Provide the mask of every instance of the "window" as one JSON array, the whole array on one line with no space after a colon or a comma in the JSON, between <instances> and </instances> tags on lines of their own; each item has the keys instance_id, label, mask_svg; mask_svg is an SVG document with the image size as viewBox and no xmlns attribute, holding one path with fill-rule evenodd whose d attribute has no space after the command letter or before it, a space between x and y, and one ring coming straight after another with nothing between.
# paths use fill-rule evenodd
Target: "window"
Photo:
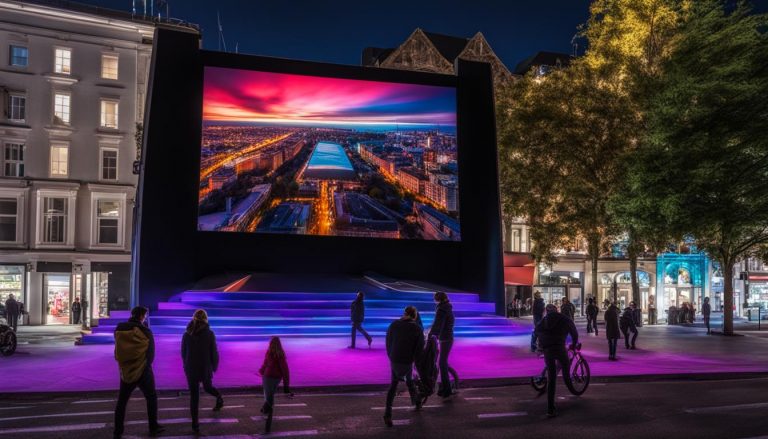
<instances>
[{"instance_id":1,"label":"window","mask_svg":"<svg viewBox=\"0 0 768 439\"><path fill-rule=\"evenodd\" d=\"M101 100L101 127L105 128L109 128L118 129L118 102L110 100Z\"/></svg>"},{"instance_id":2,"label":"window","mask_svg":"<svg viewBox=\"0 0 768 439\"><path fill-rule=\"evenodd\" d=\"M0 242L16 242L17 224L17 210L18 200L15 198L0 198Z\"/></svg>"},{"instance_id":3,"label":"window","mask_svg":"<svg viewBox=\"0 0 768 439\"><path fill-rule=\"evenodd\" d=\"M68 173L68 144L51 144L50 163L50 173L51 177L67 177Z\"/></svg>"},{"instance_id":4,"label":"window","mask_svg":"<svg viewBox=\"0 0 768 439\"><path fill-rule=\"evenodd\" d=\"M3 175L6 177L24 177L24 145L16 143L6 143L4 147L4 171Z\"/></svg>"},{"instance_id":5,"label":"window","mask_svg":"<svg viewBox=\"0 0 768 439\"><path fill-rule=\"evenodd\" d=\"M120 211L120 200L97 200L97 244L120 244L119 233Z\"/></svg>"},{"instance_id":6,"label":"window","mask_svg":"<svg viewBox=\"0 0 768 439\"><path fill-rule=\"evenodd\" d=\"M109 79L118 80L118 55L104 54L102 55L101 74L102 79Z\"/></svg>"},{"instance_id":7,"label":"window","mask_svg":"<svg viewBox=\"0 0 768 439\"><path fill-rule=\"evenodd\" d=\"M60 124L64 124L69 125L70 121L70 104L71 96L66 93L62 93L56 92L54 99L54 123Z\"/></svg>"},{"instance_id":8,"label":"window","mask_svg":"<svg viewBox=\"0 0 768 439\"><path fill-rule=\"evenodd\" d=\"M117 149L107 148L101 148L101 170L100 174L102 180L117 180L117 173L118 151Z\"/></svg>"},{"instance_id":9,"label":"window","mask_svg":"<svg viewBox=\"0 0 768 439\"><path fill-rule=\"evenodd\" d=\"M11 66L22 67L28 67L28 54L29 56L28 48L21 46L11 45L9 52L9 63Z\"/></svg>"},{"instance_id":10,"label":"window","mask_svg":"<svg viewBox=\"0 0 768 439\"><path fill-rule=\"evenodd\" d=\"M68 198L48 197L43 198L43 243L66 243Z\"/></svg>"},{"instance_id":11,"label":"window","mask_svg":"<svg viewBox=\"0 0 768 439\"><path fill-rule=\"evenodd\" d=\"M9 106L9 119L16 122L24 122L26 118L26 97L21 95L10 95Z\"/></svg>"},{"instance_id":12,"label":"window","mask_svg":"<svg viewBox=\"0 0 768 439\"><path fill-rule=\"evenodd\" d=\"M71 74L71 50L63 48L55 48L54 70L56 73L68 75Z\"/></svg>"}]
</instances>

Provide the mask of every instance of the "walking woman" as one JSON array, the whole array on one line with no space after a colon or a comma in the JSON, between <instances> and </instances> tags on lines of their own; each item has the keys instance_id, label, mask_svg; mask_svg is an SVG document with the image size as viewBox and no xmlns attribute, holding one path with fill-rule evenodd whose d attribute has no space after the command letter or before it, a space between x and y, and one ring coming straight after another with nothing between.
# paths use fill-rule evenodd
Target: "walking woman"
<instances>
[{"instance_id":1,"label":"walking woman","mask_svg":"<svg viewBox=\"0 0 768 439\"><path fill-rule=\"evenodd\" d=\"M289 370L285 353L279 337L273 336L270 340L263 364L259 370L262 380L265 402L260 412L268 416L272 411L274 406L274 396L281 379L283 382L284 393L293 396L289 389Z\"/></svg>"},{"instance_id":2,"label":"walking woman","mask_svg":"<svg viewBox=\"0 0 768 439\"><path fill-rule=\"evenodd\" d=\"M441 380L441 389L437 395L446 398L452 395L448 359L454 340L454 325L455 319L451 304L446 293L438 291L434 295L434 300L437 304L433 323L428 336L438 336L440 350L439 355L439 365Z\"/></svg>"},{"instance_id":3,"label":"walking woman","mask_svg":"<svg viewBox=\"0 0 768 439\"><path fill-rule=\"evenodd\" d=\"M356 341L356 335L357 331L360 331L366 339L370 350L372 341L372 337L368 334L362 326L364 319L365 308L364 301L364 296L363 292L358 292L354 301L350 305L352 327L351 332L351 344L348 348L355 349Z\"/></svg>"},{"instance_id":4,"label":"walking woman","mask_svg":"<svg viewBox=\"0 0 768 439\"><path fill-rule=\"evenodd\" d=\"M617 344L618 340L621 336L619 326L619 310L615 304L611 304L605 312L604 316L606 327L606 336L608 340L609 348L609 360L617 360L616 356Z\"/></svg>"},{"instance_id":5,"label":"walking woman","mask_svg":"<svg viewBox=\"0 0 768 439\"><path fill-rule=\"evenodd\" d=\"M199 432L198 412L200 392L199 388L201 381L205 391L216 398L216 403L213 410L218 411L222 408L224 403L221 394L212 384L213 373L217 371L219 359L215 335L210 328L206 311L201 309L195 311L193 318L188 325L182 339L181 355L190 393L190 407L193 432Z\"/></svg>"}]
</instances>

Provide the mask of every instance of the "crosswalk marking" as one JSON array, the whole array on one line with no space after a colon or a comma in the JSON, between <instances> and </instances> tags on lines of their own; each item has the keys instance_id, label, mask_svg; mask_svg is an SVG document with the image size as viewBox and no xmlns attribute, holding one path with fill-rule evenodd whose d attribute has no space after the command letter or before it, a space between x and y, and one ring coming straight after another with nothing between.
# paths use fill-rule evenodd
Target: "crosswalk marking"
<instances>
[{"instance_id":1,"label":"crosswalk marking","mask_svg":"<svg viewBox=\"0 0 768 439\"><path fill-rule=\"evenodd\" d=\"M465 400L491 400L494 398L492 397L464 397Z\"/></svg>"},{"instance_id":2,"label":"crosswalk marking","mask_svg":"<svg viewBox=\"0 0 768 439\"><path fill-rule=\"evenodd\" d=\"M106 428L107 424L105 423L89 423L87 424L61 425L53 426L29 427L0 429L0 435L20 434L29 433L60 432L63 431L92 430L96 430Z\"/></svg>"},{"instance_id":3,"label":"crosswalk marking","mask_svg":"<svg viewBox=\"0 0 768 439\"><path fill-rule=\"evenodd\" d=\"M395 406L391 408L393 409L391 410L402 410L415 409L415 407L413 406ZM434 408L443 407L443 405L425 405L421 407L424 408ZM371 407L371 410L385 410L385 407Z\"/></svg>"},{"instance_id":4,"label":"crosswalk marking","mask_svg":"<svg viewBox=\"0 0 768 439\"><path fill-rule=\"evenodd\" d=\"M207 424L230 423L239 423L238 419L232 418L202 418L197 421L201 424ZM174 418L170 419L159 419L160 424L177 424L190 423L192 422L191 418ZM124 424L128 425L138 425L147 424L147 420L136 420L134 421L129 421Z\"/></svg>"},{"instance_id":5,"label":"crosswalk marking","mask_svg":"<svg viewBox=\"0 0 768 439\"><path fill-rule=\"evenodd\" d=\"M305 403L290 403L286 404L275 404L276 407L305 407L308 405Z\"/></svg>"},{"instance_id":6,"label":"crosswalk marking","mask_svg":"<svg viewBox=\"0 0 768 439\"><path fill-rule=\"evenodd\" d=\"M512 417L527 416L527 412L521 411L523 412L516 412L498 413L478 414L477 417L481 419L495 418L506 417Z\"/></svg>"},{"instance_id":7,"label":"crosswalk marking","mask_svg":"<svg viewBox=\"0 0 768 439\"><path fill-rule=\"evenodd\" d=\"M0 410L11 410L20 409L24 409L33 408L30 406L19 406L15 407L0 407Z\"/></svg>"},{"instance_id":8,"label":"crosswalk marking","mask_svg":"<svg viewBox=\"0 0 768 439\"><path fill-rule=\"evenodd\" d=\"M84 400L74 401L70 404L82 404L101 403L115 402L118 400L114 399L102 399L100 400Z\"/></svg>"},{"instance_id":9,"label":"crosswalk marking","mask_svg":"<svg viewBox=\"0 0 768 439\"><path fill-rule=\"evenodd\" d=\"M4 418L0 418L0 421L25 420L23 419L53 418L58 417L73 417L88 416L109 415L115 413L112 411L99 411L97 412L69 413L49 414L45 415L21 416Z\"/></svg>"},{"instance_id":10,"label":"crosswalk marking","mask_svg":"<svg viewBox=\"0 0 768 439\"><path fill-rule=\"evenodd\" d=\"M319 430L302 430L300 431L287 431L273 432L268 434L262 435L255 435L254 438L269 438L280 437L303 436L317 435Z\"/></svg>"},{"instance_id":11,"label":"crosswalk marking","mask_svg":"<svg viewBox=\"0 0 768 439\"><path fill-rule=\"evenodd\" d=\"M760 403L756 403L744 404L732 405L713 407L709 407L691 408L684 410L687 413L693 414L706 413L717 413L721 411L736 410L744 409L763 408L768 407L768 402L764 402Z\"/></svg>"},{"instance_id":12,"label":"crosswalk marking","mask_svg":"<svg viewBox=\"0 0 768 439\"><path fill-rule=\"evenodd\" d=\"M273 415L273 420L301 420L312 419L312 415ZM251 419L257 421L263 420L266 418L263 416L252 416Z\"/></svg>"}]
</instances>

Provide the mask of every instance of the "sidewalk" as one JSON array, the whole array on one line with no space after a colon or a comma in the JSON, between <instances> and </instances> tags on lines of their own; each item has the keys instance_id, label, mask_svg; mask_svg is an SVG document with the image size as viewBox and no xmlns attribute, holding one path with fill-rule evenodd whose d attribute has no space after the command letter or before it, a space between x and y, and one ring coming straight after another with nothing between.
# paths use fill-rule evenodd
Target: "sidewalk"
<instances>
[{"instance_id":1,"label":"sidewalk","mask_svg":"<svg viewBox=\"0 0 768 439\"><path fill-rule=\"evenodd\" d=\"M617 362L607 362L607 344L603 331L598 337L581 333L584 353L589 362L593 377L628 377L689 374L698 375L736 373L768 373L768 337L746 333L740 337L708 336L702 328L661 325L641 328L636 351L625 350L620 342ZM61 340L47 339L45 343L21 344L16 354L10 357L0 358L0 373L11 373L15 379L1 382L0 392L53 392L114 390L118 388L118 373L111 345L74 346L68 332L62 329ZM386 385L389 381L389 366L382 338L374 338L373 349L347 350L348 339L343 338L309 339L283 338L291 370L291 386L296 387ZM530 336L521 335L507 338L457 339L450 357L451 364L458 372L462 380L489 380L495 382L529 377L539 373L544 361L529 352ZM221 388L239 388L260 386L260 377L255 374L261 365L267 342L227 342L219 339L221 366L213 381ZM165 390L186 389L186 384L181 365L179 339L158 336L154 369L158 388ZM35 328L20 328L20 338L24 340L39 333ZM584 330L584 322L577 322L580 331Z\"/></svg>"}]
</instances>

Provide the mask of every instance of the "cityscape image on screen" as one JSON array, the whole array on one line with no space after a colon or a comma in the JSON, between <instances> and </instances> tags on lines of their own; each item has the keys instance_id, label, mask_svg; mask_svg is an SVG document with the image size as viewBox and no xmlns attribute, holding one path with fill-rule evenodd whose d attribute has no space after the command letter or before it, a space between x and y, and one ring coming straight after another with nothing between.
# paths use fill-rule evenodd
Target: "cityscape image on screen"
<instances>
[{"instance_id":1,"label":"cityscape image on screen","mask_svg":"<svg viewBox=\"0 0 768 439\"><path fill-rule=\"evenodd\" d=\"M198 231L267 233L460 241L456 117L456 89L450 87L311 76L206 66L204 73L203 120L199 197Z\"/></svg>"}]
</instances>

